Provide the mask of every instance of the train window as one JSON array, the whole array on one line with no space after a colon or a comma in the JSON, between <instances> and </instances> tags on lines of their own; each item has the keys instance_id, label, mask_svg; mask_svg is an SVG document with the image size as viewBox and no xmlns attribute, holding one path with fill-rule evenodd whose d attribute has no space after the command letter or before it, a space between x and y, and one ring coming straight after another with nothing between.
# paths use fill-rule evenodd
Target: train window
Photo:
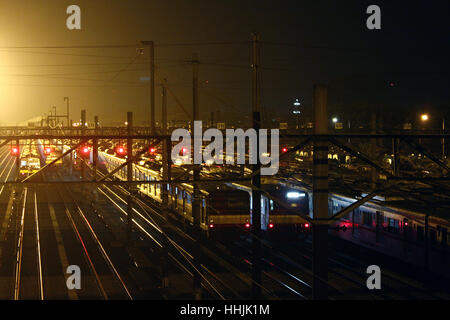
<instances>
[{"instance_id":1,"label":"train window","mask_svg":"<svg viewBox=\"0 0 450 320\"><path fill-rule=\"evenodd\" d=\"M372 226L373 221L372 220L372 213L370 212L363 211L363 221L364 225L371 226Z\"/></svg>"},{"instance_id":2,"label":"train window","mask_svg":"<svg viewBox=\"0 0 450 320\"><path fill-rule=\"evenodd\" d=\"M398 233L399 229L399 225L397 220L390 218L388 220L388 231L391 232Z\"/></svg>"},{"instance_id":3,"label":"train window","mask_svg":"<svg viewBox=\"0 0 450 320\"><path fill-rule=\"evenodd\" d=\"M204 198L202 201L203 206L202 204L201 213L201 223L206 223L206 201Z\"/></svg>"}]
</instances>

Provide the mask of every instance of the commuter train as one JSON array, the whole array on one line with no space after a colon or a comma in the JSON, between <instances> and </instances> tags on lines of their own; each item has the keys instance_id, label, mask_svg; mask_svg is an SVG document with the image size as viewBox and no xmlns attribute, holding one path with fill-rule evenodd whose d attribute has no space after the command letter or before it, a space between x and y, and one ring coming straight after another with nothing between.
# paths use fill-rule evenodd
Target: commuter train
<instances>
[{"instance_id":1,"label":"commuter train","mask_svg":"<svg viewBox=\"0 0 450 320\"><path fill-rule=\"evenodd\" d=\"M304 190L294 189L283 185L270 182L261 186L263 193L261 197L261 229L273 233L280 231L284 233L296 233L309 231L310 225L300 214L309 216L310 204L310 195ZM251 186L237 183L226 183L234 188L245 191L249 194L250 202L250 206L252 209L252 191ZM266 196L268 193L272 199Z\"/></svg>"},{"instance_id":2,"label":"commuter train","mask_svg":"<svg viewBox=\"0 0 450 320\"><path fill-rule=\"evenodd\" d=\"M425 213L403 208L387 202L379 201L385 199L374 199L355 209L351 213L330 225L329 234L381 252L405 261L421 265L425 251L429 250L430 269L448 275L450 259L448 258L450 241L448 235L450 223L447 219L431 216L425 224ZM263 194L261 198L261 228L269 234L307 233L311 230L309 223L297 213L312 216L312 193L307 187L285 182L272 178L262 182ZM252 223L252 193L249 185L228 182L226 186L208 185L201 187L201 228L209 233L228 227L239 229L249 228ZM189 183L168 187L170 207L187 221L193 222L191 206L192 187ZM344 195L331 194L329 198L329 217L358 200ZM142 164L133 166L133 179L153 181L161 178L158 171L146 168ZM139 191L161 203L161 184L144 184L139 186ZM126 160L99 151L100 163L104 164L109 172ZM115 175L120 179L126 179L126 166ZM426 238L429 245L425 246Z\"/></svg>"},{"instance_id":3,"label":"commuter train","mask_svg":"<svg viewBox=\"0 0 450 320\"><path fill-rule=\"evenodd\" d=\"M63 158L59 159L58 158L62 155L62 151L54 145L48 145L44 147L45 165L46 163L46 165L53 162L55 160L58 159L53 165L51 166L55 167L58 167L62 165L63 161Z\"/></svg>"},{"instance_id":4,"label":"commuter train","mask_svg":"<svg viewBox=\"0 0 450 320\"><path fill-rule=\"evenodd\" d=\"M248 192L225 186L219 186L208 183L202 183L200 187L200 228L209 235L215 234L238 227L245 228L250 226L250 202ZM189 223L193 223L192 207L193 185L186 183L167 186L168 198L168 205L175 212L185 221ZM133 179L137 180L148 181L160 180L161 176L160 172L144 167L144 163L133 165ZM148 196L158 203L162 202L161 196L163 185L152 183L137 185L140 193ZM99 152L99 159L100 167L109 172L113 170L126 160L103 152ZM117 179L125 180L127 176L127 168L124 167L115 174Z\"/></svg>"},{"instance_id":5,"label":"commuter train","mask_svg":"<svg viewBox=\"0 0 450 320\"><path fill-rule=\"evenodd\" d=\"M336 222L330 229L330 234L372 249L419 266L423 266L425 257L428 256L430 270L450 277L450 241L448 235L450 228L450 220L433 215L426 218L426 212L419 212L407 209L404 202L398 201L392 201L389 205L376 203L376 201L371 201L357 208L345 217ZM344 196L334 194L329 200L329 212L331 216L357 200Z\"/></svg>"},{"instance_id":6,"label":"commuter train","mask_svg":"<svg viewBox=\"0 0 450 320\"><path fill-rule=\"evenodd\" d=\"M19 171L18 178L19 181L24 179L40 170L41 166L41 161L39 156L35 145L30 143L26 143L23 148L23 150L20 155Z\"/></svg>"},{"instance_id":7,"label":"commuter train","mask_svg":"<svg viewBox=\"0 0 450 320\"><path fill-rule=\"evenodd\" d=\"M226 228L249 229L252 224L252 193L250 187L242 184L228 183L223 185L202 183L201 188L201 227L206 231L212 231ZM272 196L274 200L268 198L263 194L261 198L261 230L273 233L279 231L296 233L309 230L309 223L296 213L300 212L309 215L310 198L307 192L301 192L280 185L268 184L262 186L263 190ZM169 199L169 206L175 211L179 213L189 222L193 222L191 203L193 188L191 184L184 183L177 186L173 185L168 187ZM162 179L158 171L144 167L143 163L133 166L133 176L135 180L152 181ZM99 152L99 162L105 165L105 169L110 172L126 160L103 152ZM161 184L150 184L138 185L139 191L143 194L147 195L156 201L161 203ZM127 176L127 168L125 167L116 173L116 178L125 180ZM283 205L277 203L281 198Z\"/></svg>"}]
</instances>

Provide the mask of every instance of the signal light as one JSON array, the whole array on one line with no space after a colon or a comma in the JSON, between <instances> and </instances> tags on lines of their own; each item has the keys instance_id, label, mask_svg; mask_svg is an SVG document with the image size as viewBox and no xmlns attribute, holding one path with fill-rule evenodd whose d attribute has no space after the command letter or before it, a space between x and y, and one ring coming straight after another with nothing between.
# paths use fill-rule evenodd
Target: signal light
<instances>
[{"instance_id":1,"label":"signal light","mask_svg":"<svg viewBox=\"0 0 450 320\"><path fill-rule=\"evenodd\" d=\"M17 146L13 146L11 149L11 155L15 156L19 155L20 151L19 147Z\"/></svg>"},{"instance_id":2,"label":"signal light","mask_svg":"<svg viewBox=\"0 0 450 320\"><path fill-rule=\"evenodd\" d=\"M246 223L245 226L246 228L250 228L250 224L248 223Z\"/></svg>"},{"instance_id":3,"label":"signal light","mask_svg":"<svg viewBox=\"0 0 450 320\"><path fill-rule=\"evenodd\" d=\"M152 147L149 149L149 153L153 154L154 153L156 152L156 148Z\"/></svg>"},{"instance_id":4,"label":"signal light","mask_svg":"<svg viewBox=\"0 0 450 320\"><path fill-rule=\"evenodd\" d=\"M183 156L188 152L188 148L184 147L181 149L181 152Z\"/></svg>"},{"instance_id":5,"label":"signal light","mask_svg":"<svg viewBox=\"0 0 450 320\"><path fill-rule=\"evenodd\" d=\"M310 224L309 226L309 223L305 223L304 226L305 228L309 228Z\"/></svg>"},{"instance_id":6,"label":"signal light","mask_svg":"<svg viewBox=\"0 0 450 320\"><path fill-rule=\"evenodd\" d=\"M274 225L275 224L271 223L268 225L271 230L274 226Z\"/></svg>"},{"instance_id":7,"label":"signal light","mask_svg":"<svg viewBox=\"0 0 450 320\"><path fill-rule=\"evenodd\" d=\"M287 147L283 147L282 150L283 153L286 153L288 151Z\"/></svg>"},{"instance_id":8,"label":"signal light","mask_svg":"<svg viewBox=\"0 0 450 320\"><path fill-rule=\"evenodd\" d=\"M44 148L44 154L48 155L51 154L52 150L52 148L51 147L48 147Z\"/></svg>"},{"instance_id":9,"label":"signal light","mask_svg":"<svg viewBox=\"0 0 450 320\"><path fill-rule=\"evenodd\" d=\"M124 155L126 152L125 148L123 146L120 146L116 147L116 153L120 155Z\"/></svg>"},{"instance_id":10,"label":"signal light","mask_svg":"<svg viewBox=\"0 0 450 320\"><path fill-rule=\"evenodd\" d=\"M90 150L89 146L82 146L80 149L80 150L81 157L88 158L90 154Z\"/></svg>"},{"instance_id":11,"label":"signal light","mask_svg":"<svg viewBox=\"0 0 450 320\"><path fill-rule=\"evenodd\" d=\"M209 227L210 229L214 228L214 224L210 224Z\"/></svg>"}]
</instances>

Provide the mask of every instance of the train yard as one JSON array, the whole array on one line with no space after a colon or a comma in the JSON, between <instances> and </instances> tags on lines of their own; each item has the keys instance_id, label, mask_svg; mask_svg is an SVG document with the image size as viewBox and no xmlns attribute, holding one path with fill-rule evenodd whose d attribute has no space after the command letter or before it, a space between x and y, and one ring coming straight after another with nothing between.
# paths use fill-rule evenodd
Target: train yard
<instances>
[{"instance_id":1,"label":"train yard","mask_svg":"<svg viewBox=\"0 0 450 320\"><path fill-rule=\"evenodd\" d=\"M248 299L255 284L252 275L252 240L254 236L248 227L251 219L234 222L233 232L225 232L219 237L210 236L220 229L220 222L208 220L213 216L210 211L204 221L204 233L200 237L192 225L192 221L186 218L189 187L180 185L171 193L172 204L165 208L158 199L163 187L158 185L139 186L134 198L131 218L127 206L130 193L127 188L119 185L76 185L50 184L43 186L4 185L0 188L1 222L0 276L2 283L0 293L1 299L195 299L192 289L193 278L200 278L202 299ZM448 278L437 274L430 276L419 266L414 267L403 261L392 263L388 253L376 252L372 248L344 240L331 230L328 261L329 267L327 283L330 299L449 299ZM263 299L297 299L306 300L312 298L312 252L311 235L308 222L302 221L294 234L282 234L273 231L282 225L271 220L269 214L261 236L262 250L262 276L259 284ZM80 181L80 175L76 168L70 173L68 162L64 161L43 173L40 182ZM0 149L1 177L3 182L15 180L20 172L7 146ZM375 259L383 263L383 289L373 291L366 289L366 268ZM67 285L67 268L72 265L78 265L82 271L81 289L71 291ZM103 170L96 171L98 180L114 168L103 163ZM93 172L87 162L85 179L93 180ZM290 189L291 197L297 197L301 189ZM38 150L39 142L28 144ZM139 170L147 172L152 171L144 166ZM120 172L109 179L121 178ZM347 236L351 232L351 225L346 232ZM276 217L276 211L269 211ZM45 148L40 148L42 156Z\"/></svg>"}]
</instances>

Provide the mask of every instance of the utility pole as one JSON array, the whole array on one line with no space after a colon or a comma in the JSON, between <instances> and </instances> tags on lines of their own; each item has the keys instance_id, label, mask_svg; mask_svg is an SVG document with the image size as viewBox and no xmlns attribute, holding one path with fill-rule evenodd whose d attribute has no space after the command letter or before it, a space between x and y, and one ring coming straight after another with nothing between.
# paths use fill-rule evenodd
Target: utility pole
<instances>
[{"instance_id":1,"label":"utility pole","mask_svg":"<svg viewBox=\"0 0 450 320\"><path fill-rule=\"evenodd\" d=\"M57 126L57 117L56 110L56 106L53 106L54 111L55 115L54 116L55 126Z\"/></svg>"},{"instance_id":2,"label":"utility pole","mask_svg":"<svg viewBox=\"0 0 450 320\"><path fill-rule=\"evenodd\" d=\"M394 174L395 176L399 176L400 170L400 160L399 155L400 149L399 151L400 145L400 143L399 138L396 137L392 139L393 141L393 145L394 163Z\"/></svg>"},{"instance_id":3,"label":"utility pole","mask_svg":"<svg viewBox=\"0 0 450 320\"><path fill-rule=\"evenodd\" d=\"M257 131L257 148L256 153L257 163L252 165L252 170L254 174L252 178L252 217L251 221L253 237L252 238L252 249L253 253L252 262L252 299L259 299L261 295L261 239L261 191L260 193L261 183L260 170L261 166L259 162L259 137L258 132L260 128L261 124L259 105L259 84L258 80L259 64L259 35L253 32L252 36L253 40L252 51L252 119L253 128Z\"/></svg>"},{"instance_id":4,"label":"utility pole","mask_svg":"<svg viewBox=\"0 0 450 320\"><path fill-rule=\"evenodd\" d=\"M154 42L152 41L141 41L142 44L148 46L149 48L149 57L150 79L150 134L155 134L155 80L155 74L154 51Z\"/></svg>"},{"instance_id":5,"label":"utility pole","mask_svg":"<svg viewBox=\"0 0 450 320\"><path fill-rule=\"evenodd\" d=\"M442 147L442 159L444 160L446 158L445 151L445 139L443 136L441 141ZM442 134L445 134L445 119L442 119Z\"/></svg>"},{"instance_id":6,"label":"utility pole","mask_svg":"<svg viewBox=\"0 0 450 320\"><path fill-rule=\"evenodd\" d=\"M18 153L19 153L16 157L15 161L16 165L17 173L16 173L18 178L19 174L20 175L19 171L20 167L20 156L22 152L20 144L20 140L18 138L16 141L16 145L18 149Z\"/></svg>"},{"instance_id":7,"label":"utility pole","mask_svg":"<svg viewBox=\"0 0 450 320\"><path fill-rule=\"evenodd\" d=\"M95 138L93 140L93 169L94 181L97 181L97 175L98 157L98 140L99 139ZM98 116L94 116L95 135L98 135Z\"/></svg>"},{"instance_id":8,"label":"utility pole","mask_svg":"<svg viewBox=\"0 0 450 320\"><path fill-rule=\"evenodd\" d=\"M86 110L81 110L81 130L82 136L84 136L85 132L86 114ZM82 181L83 180L84 182L85 178L85 168L86 166L84 161L81 161Z\"/></svg>"},{"instance_id":9,"label":"utility pole","mask_svg":"<svg viewBox=\"0 0 450 320\"><path fill-rule=\"evenodd\" d=\"M167 238L167 232L169 221L168 211L169 209L169 195L168 188L171 184L164 184L162 187L162 199L165 221L162 225L163 236L162 240L161 261L161 276L162 282L161 284L162 288L169 288L169 273L168 275L169 257L168 252L169 242ZM171 143L170 139L164 139L162 143L163 180L170 181L170 169ZM166 90L167 80L163 78L162 87L161 85L162 93L161 127L161 134L166 136L167 132L167 88Z\"/></svg>"},{"instance_id":10,"label":"utility pole","mask_svg":"<svg viewBox=\"0 0 450 320\"><path fill-rule=\"evenodd\" d=\"M328 281L328 255L327 251L328 233L328 226L327 222L328 216L328 143L325 139L314 138L313 169L313 228L312 232L313 252L313 298L321 300L327 299ZM325 85L315 85L313 98L314 110L314 131L315 135L322 134L328 134L327 88Z\"/></svg>"},{"instance_id":11,"label":"utility pole","mask_svg":"<svg viewBox=\"0 0 450 320\"><path fill-rule=\"evenodd\" d=\"M131 136L133 132L133 112L127 112L127 160L132 159L133 155L133 151L132 144L133 142ZM132 227L132 223L133 193L134 189L133 186L129 185L128 190L129 193L127 199L127 219L128 235L128 239L131 243ZM129 161L127 164L127 181L133 181L133 162Z\"/></svg>"},{"instance_id":12,"label":"utility pole","mask_svg":"<svg viewBox=\"0 0 450 320\"><path fill-rule=\"evenodd\" d=\"M67 111L67 125L70 129L69 113L69 97L64 97L64 101L66 101Z\"/></svg>"},{"instance_id":13,"label":"utility pole","mask_svg":"<svg viewBox=\"0 0 450 320\"><path fill-rule=\"evenodd\" d=\"M193 285L194 287L194 296L196 300L201 300L201 278L199 273L201 269L199 257L200 252L199 247L199 242L201 237L200 220L200 203L201 205L200 192L198 184L200 176L200 165L195 163L196 158L198 158L195 147L196 135L202 135L202 132L197 132L194 129L194 125L195 121L199 120L198 82L198 54L194 52L192 56L193 72L193 114L191 129L194 134L194 141L191 147L191 154L194 160L193 171L193 193L192 210L193 214L195 238L197 243L195 247L194 266L197 269L194 273ZM201 145L200 147L200 153L201 151Z\"/></svg>"},{"instance_id":14,"label":"utility pole","mask_svg":"<svg viewBox=\"0 0 450 320\"><path fill-rule=\"evenodd\" d=\"M371 135L375 135L377 131L376 132L377 117L375 112L372 112L371 117L370 128L371 126ZM375 190L376 186L377 176L377 169L373 167L371 169L371 190ZM374 138L372 138L369 143L371 145L372 153L373 151L376 156L377 154L377 140Z\"/></svg>"},{"instance_id":15,"label":"utility pole","mask_svg":"<svg viewBox=\"0 0 450 320\"><path fill-rule=\"evenodd\" d=\"M167 83L166 79L164 79L161 87L162 91L162 95L161 126L161 134L166 136L167 132L167 91L166 87ZM169 162L170 160L170 154L166 153L167 145L171 142L164 138L162 145L163 145L162 150L163 174L163 180L167 181L168 177L168 173L170 166ZM168 184L163 186L162 195L162 199L163 207L167 207L168 203Z\"/></svg>"}]
</instances>

